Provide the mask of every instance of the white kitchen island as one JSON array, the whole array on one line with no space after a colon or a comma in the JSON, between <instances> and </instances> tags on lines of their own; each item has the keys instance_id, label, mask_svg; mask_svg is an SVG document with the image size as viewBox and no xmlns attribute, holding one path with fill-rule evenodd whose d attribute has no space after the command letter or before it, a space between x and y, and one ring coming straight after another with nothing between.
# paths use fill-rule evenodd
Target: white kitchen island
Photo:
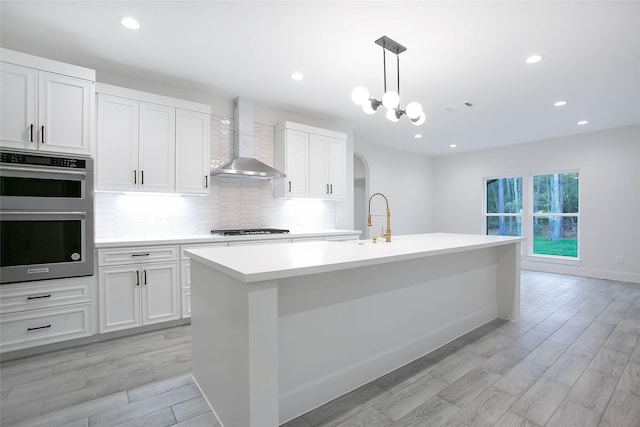
<instances>
[{"instance_id":1,"label":"white kitchen island","mask_svg":"<svg viewBox=\"0 0 640 427\"><path fill-rule=\"evenodd\" d=\"M193 377L224 427L264 427L277 426L424 355L496 317L512 320L519 319L521 237L512 237L436 233L430 234L393 236L393 242L373 244L369 241L298 243L188 250L191 260Z\"/></svg>"}]
</instances>

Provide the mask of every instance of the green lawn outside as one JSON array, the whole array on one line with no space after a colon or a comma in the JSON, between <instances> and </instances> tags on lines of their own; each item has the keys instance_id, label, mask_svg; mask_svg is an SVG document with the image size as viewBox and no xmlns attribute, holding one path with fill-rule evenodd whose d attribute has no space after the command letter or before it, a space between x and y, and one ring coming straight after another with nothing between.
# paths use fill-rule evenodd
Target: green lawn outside
<instances>
[{"instance_id":1,"label":"green lawn outside","mask_svg":"<svg viewBox=\"0 0 640 427\"><path fill-rule=\"evenodd\" d=\"M577 258L578 252L577 239L561 239L558 241L550 241L545 238L534 238L533 247L533 253L539 255L546 255L572 257Z\"/></svg>"}]
</instances>

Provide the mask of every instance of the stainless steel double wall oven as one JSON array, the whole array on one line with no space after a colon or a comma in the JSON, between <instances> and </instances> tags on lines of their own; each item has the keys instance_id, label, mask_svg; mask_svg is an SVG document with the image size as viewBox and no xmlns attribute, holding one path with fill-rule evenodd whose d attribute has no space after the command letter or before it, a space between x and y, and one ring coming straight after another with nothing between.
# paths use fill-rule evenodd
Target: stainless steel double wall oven
<instances>
[{"instance_id":1,"label":"stainless steel double wall oven","mask_svg":"<svg viewBox=\"0 0 640 427\"><path fill-rule=\"evenodd\" d=\"M7 150L1 150L0 155L0 259L0 283L6 283L92 275L94 271L93 161L90 157Z\"/></svg>"}]
</instances>

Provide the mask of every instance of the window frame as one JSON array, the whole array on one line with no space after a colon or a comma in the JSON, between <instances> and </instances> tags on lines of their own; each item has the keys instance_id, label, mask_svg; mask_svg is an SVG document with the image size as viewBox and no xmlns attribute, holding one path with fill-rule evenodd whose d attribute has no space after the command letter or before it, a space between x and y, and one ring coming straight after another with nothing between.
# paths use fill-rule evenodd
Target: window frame
<instances>
[{"instance_id":1,"label":"window frame","mask_svg":"<svg viewBox=\"0 0 640 427\"><path fill-rule=\"evenodd\" d=\"M541 260L572 264L580 262L581 247L580 240L580 231L581 223L580 219L581 201L581 187L580 183L581 177L580 169L568 169L566 170L558 170L546 172L538 172L529 174L529 205L527 223L527 227L529 231L527 238L528 242L527 246L528 248L527 252L528 256L531 260ZM555 175L553 174L576 174L578 178L577 200L578 212L571 213L559 212L553 212L537 213L533 211L534 186L535 176ZM575 257L569 256L542 254L538 254L534 253L534 233L533 222L536 217L548 218L553 217L577 217L576 234L577 253Z\"/></svg>"},{"instance_id":2,"label":"window frame","mask_svg":"<svg viewBox=\"0 0 640 427\"><path fill-rule=\"evenodd\" d=\"M525 186L524 177L521 175L510 175L506 176L499 176L485 177L483 180L483 210L482 233L487 236L487 217L520 217L520 237L524 235L524 224L523 220L524 206L524 196ZM521 193L520 195L521 199L520 204L521 208L519 213L491 213L487 212L488 208L487 201L487 188L489 181L500 179L510 179L513 178L519 178L521 181Z\"/></svg>"}]
</instances>

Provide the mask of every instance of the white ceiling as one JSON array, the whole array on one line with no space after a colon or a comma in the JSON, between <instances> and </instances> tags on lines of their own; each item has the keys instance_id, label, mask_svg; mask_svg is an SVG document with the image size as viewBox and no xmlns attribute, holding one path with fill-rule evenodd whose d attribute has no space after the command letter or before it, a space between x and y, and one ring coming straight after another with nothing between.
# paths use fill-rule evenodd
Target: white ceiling
<instances>
[{"instance_id":1,"label":"white ceiling","mask_svg":"<svg viewBox=\"0 0 640 427\"><path fill-rule=\"evenodd\" d=\"M369 142L432 155L452 154L451 144L457 144L456 152L499 146L630 125L640 124L640 3L636 1L469 1L354 1L288 1L140 1L0 1L2 47L85 66L108 73L154 80L161 83L230 98L242 95L264 106L347 122L359 143ZM414 127L405 116L396 124L387 121L382 110L368 117L349 99L353 87L365 84L378 99L382 96L382 48L373 42L385 34L408 48L400 57L401 107L414 100L422 104L428 119L421 127ZM135 33L118 24L125 15L135 16L143 27ZM533 52L544 54L544 60L531 66L523 60ZM395 57L391 56L389 87L395 87ZM288 78L293 71L303 71L305 79L299 83ZM561 109L552 105L559 98L569 102ZM590 121L585 127L575 125L582 118ZM418 132L424 136L418 141L412 136ZM475 107L463 106L469 100Z\"/></svg>"}]
</instances>

